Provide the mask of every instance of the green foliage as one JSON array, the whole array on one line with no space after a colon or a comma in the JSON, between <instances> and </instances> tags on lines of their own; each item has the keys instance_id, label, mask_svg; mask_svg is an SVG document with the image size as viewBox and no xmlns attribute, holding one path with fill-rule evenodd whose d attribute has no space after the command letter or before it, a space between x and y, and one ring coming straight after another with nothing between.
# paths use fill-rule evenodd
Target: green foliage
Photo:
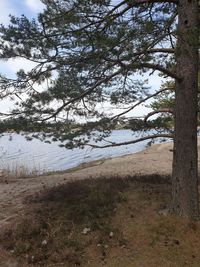
<instances>
[{"instance_id":1,"label":"green foliage","mask_svg":"<svg viewBox=\"0 0 200 267\"><path fill-rule=\"evenodd\" d=\"M175 97L174 92L170 91L165 91L161 94L155 97L155 101L153 101L150 105L150 107L154 110L162 109L167 108L174 108L175 106ZM163 88L173 88L174 84L174 82L167 82L161 86L161 90Z\"/></svg>"},{"instance_id":2,"label":"green foliage","mask_svg":"<svg viewBox=\"0 0 200 267\"><path fill-rule=\"evenodd\" d=\"M175 106L175 92L170 90L166 90L168 91L165 91L161 94L155 97L154 102L153 100L150 106L154 111L165 109L170 109L174 110ZM172 130L174 125L174 119L172 114L166 113L158 113L158 117L151 122L152 126L159 129L160 128L167 130ZM174 86L174 82L172 81L168 81L161 86L161 89L166 88L173 88Z\"/></svg>"},{"instance_id":3,"label":"green foliage","mask_svg":"<svg viewBox=\"0 0 200 267\"><path fill-rule=\"evenodd\" d=\"M175 107L175 93L172 91L164 91L163 93L155 97L155 100L151 102L150 106L154 111L162 109L167 109L165 108L174 109ZM174 124L174 119L172 115L166 114L160 114L155 120L151 122L152 126L154 125L155 128L161 128L166 129L168 130L173 128ZM168 81L161 86L161 90L163 88L171 88L175 87L175 85L174 81ZM198 83L199 93L200 91L200 73L199 71L198 78ZM200 94L198 97L198 105L200 108ZM200 118L198 114L198 125L200 125Z\"/></svg>"},{"instance_id":4,"label":"green foliage","mask_svg":"<svg viewBox=\"0 0 200 267\"><path fill-rule=\"evenodd\" d=\"M14 122L12 129L32 131L33 128L46 131L48 122L55 126L58 122L60 128L51 129L56 138L64 139L70 137L65 128L71 129L71 121L79 121L79 117L83 117L88 121L96 121L97 130L104 120L105 124L101 130L110 130L108 121L112 119L112 115L99 107L110 103L118 108L124 108L143 97L148 93L145 81L136 79L135 74L143 74L151 70L158 70L168 76L174 76L173 64L175 60L173 55L170 42L168 51L162 48L166 46L166 40L171 40L170 37L176 26L176 5L172 3L161 3L136 5L130 6L125 2L117 4L107 0L92 0L88 1L76 0L65 1L59 0L43 0L45 8L43 12L39 14L37 20L30 20L24 16L18 17L11 16L10 25L6 26L1 25L0 30L1 45L0 59L5 60L12 58L24 58L36 64L30 71L18 70L14 79L0 75L0 97L3 99L11 95L15 103L15 107L10 116L16 121L22 120L24 127ZM78 127L77 135L83 133ZM91 129L91 124L85 128ZM4 127L2 131L8 128Z\"/></svg>"}]
</instances>

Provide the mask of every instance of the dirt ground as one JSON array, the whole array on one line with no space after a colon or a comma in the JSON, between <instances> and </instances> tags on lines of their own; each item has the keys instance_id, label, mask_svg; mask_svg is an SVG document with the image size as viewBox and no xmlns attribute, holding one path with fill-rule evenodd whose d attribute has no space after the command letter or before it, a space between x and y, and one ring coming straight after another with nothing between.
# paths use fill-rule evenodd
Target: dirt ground
<instances>
[{"instance_id":1,"label":"dirt ground","mask_svg":"<svg viewBox=\"0 0 200 267\"><path fill-rule=\"evenodd\" d=\"M20 178L16 179L3 176L0 177L0 227L5 224L10 222L16 215L20 215L20 213L23 208L23 201L24 197L46 188L65 183L70 180L107 176L109 177L114 176L128 176L136 174L152 174L156 173L163 174L170 174L171 170L172 154L170 150L172 147L172 143L163 143L154 145L141 152L129 155L113 158L101 160L83 164L65 173L59 174L55 174L30 178Z\"/></svg>"},{"instance_id":2,"label":"dirt ground","mask_svg":"<svg viewBox=\"0 0 200 267\"><path fill-rule=\"evenodd\" d=\"M172 143L164 143L160 144L157 144L147 148L146 150L133 154L119 157L95 161L83 164L62 174L54 174L29 178L21 178L15 179L2 176L0 178L0 227L10 222L16 215L20 215L20 213L23 209L23 201L24 197L39 191L45 188L53 187L53 186L65 183L70 180L75 180L79 179L103 177L121 176L124 177L139 174L143 175L148 174L162 174L166 175L171 174L172 162Z\"/></svg>"},{"instance_id":3,"label":"dirt ground","mask_svg":"<svg viewBox=\"0 0 200 267\"><path fill-rule=\"evenodd\" d=\"M147 148L146 150L133 154L119 157L95 161L83 164L64 173L28 178L23 178L17 179L0 176L0 229L11 223L11 225L15 225L15 221L19 221L21 217L26 217L27 207L24 201L25 198L31 196L37 197L36 193L42 192L46 189L50 189L56 186L64 184L72 180L81 180L90 178L109 177L126 177L147 175L147 177L156 174L167 176L171 174L172 166L172 143L160 143ZM165 185L158 185L159 189L155 186L148 186L146 187L142 185L138 188L134 189L135 195L132 191L128 198L132 201L133 196L137 196L137 199L130 203L126 202L127 208L126 212L122 206L123 215L117 217L120 221L119 225L121 225L122 218L130 212L134 213L132 210L130 211L130 207L136 207L140 201L144 192L145 196L142 203L146 216L144 229L139 229L137 233L143 233L149 224L149 219L153 216L157 216L153 220L152 225L165 219L160 219L156 211L160 208L159 203L161 197L170 195L164 191L169 190L168 185L164 184ZM172 241L172 251L174 250L173 246L180 246L173 243L174 242L178 243L178 239L182 240L182 236L178 236L178 238L174 240L174 231L172 231L172 240L164 240L164 248L168 247L168 243ZM6 257L5 264L0 266L5 267L14 267L18 266L16 262L13 263L8 260L10 256L7 257L4 251L4 257ZM140 261L135 265L128 265L127 261L124 266L142 266ZM136 217L142 219L136 224L134 222L134 227L144 221L143 217ZM156 224L156 236L159 231L159 239L160 237L160 228ZM160 266L160 261L158 265L154 260L150 266ZM153 190L155 190L155 202L152 198ZM111 264L112 260L107 266L119 266L114 263ZM153 247L157 236L153 237L153 241L149 240L153 243ZM190 262L190 254L184 262ZM169 221L169 226L174 225L174 221ZM166 227L166 235L168 235L168 224ZM138 244L138 250L144 246ZM200 266L195 263L188 266ZM149 203L152 202L152 206L149 210ZM126 226L123 230L125 236L126 232ZM136 216L130 215L131 220ZM168 265L164 264L163 266L174 266L176 265ZM164 260L167 256L163 254L163 258ZM183 266L183 262L180 264L176 266ZM148 194L149 199L145 198ZM132 240L136 241L135 236ZM95 245L95 251L98 246ZM149 261L149 257L147 257L147 262ZM174 255L174 260L177 255ZM102 266L100 265L92 265L95 266ZM162 231L161 236L164 235ZM158 249L160 246L158 243ZM163 229L163 224L161 228Z\"/></svg>"}]
</instances>

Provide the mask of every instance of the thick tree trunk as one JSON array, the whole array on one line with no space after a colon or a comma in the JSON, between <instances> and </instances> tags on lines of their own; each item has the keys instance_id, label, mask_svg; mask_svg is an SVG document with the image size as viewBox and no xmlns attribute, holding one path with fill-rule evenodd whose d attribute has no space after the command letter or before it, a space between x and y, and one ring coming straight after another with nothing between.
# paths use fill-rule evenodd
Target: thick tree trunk
<instances>
[{"instance_id":1,"label":"thick tree trunk","mask_svg":"<svg viewBox=\"0 0 200 267\"><path fill-rule=\"evenodd\" d=\"M175 120L175 131L173 163L172 182L172 210L175 214L187 217L191 219L198 219L199 215L198 192L198 181L197 150L197 102L198 80L198 0L180 0L178 6L178 12L179 16L178 25L178 38L176 55L177 59L177 74L182 78L176 82L176 97Z\"/></svg>"}]
</instances>

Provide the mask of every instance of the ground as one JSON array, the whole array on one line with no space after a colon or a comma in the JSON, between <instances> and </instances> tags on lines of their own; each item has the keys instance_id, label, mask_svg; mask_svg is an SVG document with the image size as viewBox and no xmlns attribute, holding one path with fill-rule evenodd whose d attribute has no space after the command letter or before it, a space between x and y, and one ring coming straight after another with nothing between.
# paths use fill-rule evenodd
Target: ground
<instances>
[{"instance_id":1,"label":"ground","mask_svg":"<svg viewBox=\"0 0 200 267\"><path fill-rule=\"evenodd\" d=\"M161 145L154 145L145 150L138 153L120 157L108 159L105 159L84 164L61 174L56 173L50 175L17 179L12 177L0 176L0 227L5 224L9 223L19 212L20 216L20 210L23 210L23 198L35 192L37 192L45 188L49 188L56 185L63 184L71 180L78 180L90 178L105 177L105 176L110 177L117 176L124 177L138 175L154 174L167 175L171 174L172 154L170 150L172 147L172 143L164 143Z\"/></svg>"},{"instance_id":2,"label":"ground","mask_svg":"<svg viewBox=\"0 0 200 267\"><path fill-rule=\"evenodd\" d=\"M64 266L69 267L74 266L97 267L103 266L112 267L155 267L159 266L168 267L180 267L185 266L198 267L200 260L199 252L200 242L200 223L187 221L186 219L175 217L167 213L170 200L170 178L172 154L171 150L171 144L155 145L142 152L113 159L98 161L80 166L67 173L30 178L17 179L1 177L0 198L0 205L1 209L0 218L1 233L0 238L0 267L53 266Z\"/></svg>"}]
</instances>

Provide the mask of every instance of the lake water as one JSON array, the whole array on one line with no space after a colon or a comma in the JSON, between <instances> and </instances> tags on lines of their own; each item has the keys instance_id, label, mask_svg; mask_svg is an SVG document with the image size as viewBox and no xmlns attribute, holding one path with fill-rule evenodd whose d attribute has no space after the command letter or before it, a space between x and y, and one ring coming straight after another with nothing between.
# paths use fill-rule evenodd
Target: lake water
<instances>
[{"instance_id":1,"label":"lake water","mask_svg":"<svg viewBox=\"0 0 200 267\"><path fill-rule=\"evenodd\" d=\"M50 171L59 171L68 169L77 166L82 163L100 159L103 158L115 157L118 156L137 152L143 150L146 146L149 141L150 140L146 140L142 142L126 146L113 147L102 149L93 148L93 149L87 147L83 149L76 148L74 149L67 149L59 146L59 142L54 142L50 144L42 142L37 139L33 139L32 141L27 141L24 136L17 134L6 134L2 137L0 137L0 169L5 169L14 170L21 167L27 169L31 172L36 170L40 172L40 173ZM128 141L133 139L138 138L139 134L135 133L130 130L113 130L111 136L107 140L118 142ZM101 142L100 144L105 144L105 142Z\"/></svg>"}]
</instances>

